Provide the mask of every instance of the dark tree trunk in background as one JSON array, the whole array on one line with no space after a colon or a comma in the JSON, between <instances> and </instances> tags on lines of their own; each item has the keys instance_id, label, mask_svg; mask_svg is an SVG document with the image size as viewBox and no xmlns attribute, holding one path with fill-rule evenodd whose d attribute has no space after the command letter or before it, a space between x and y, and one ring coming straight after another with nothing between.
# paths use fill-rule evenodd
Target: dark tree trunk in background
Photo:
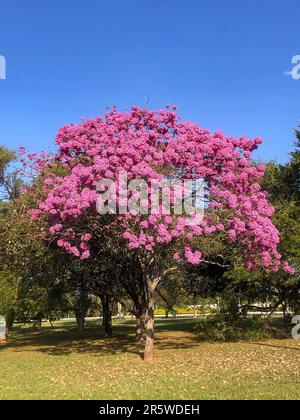
<instances>
[{"instance_id":1,"label":"dark tree trunk in background","mask_svg":"<svg viewBox=\"0 0 300 420\"><path fill-rule=\"evenodd\" d=\"M283 314L284 322L285 326L288 326L290 322L289 317L287 315L288 310L288 306L287 301L284 301L282 305Z\"/></svg>"},{"instance_id":2,"label":"dark tree trunk in background","mask_svg":"<svg viewBox=\"0 0 300 420\"><path fill-rule=\"evenodd\" d=\"M226 307L226 312L228 312L227 318L228 318L230 322L235 322L239 320L240 316L240 304L239 300L237 296L233 294L233 295L228 298L226 303L227 309Z\"/></svg>"},{"instance_id":3,"label":"dark tree trunk in background","mask_svg":"<svg viewBox=\"0 0 300 420\"><path fill-rule=\"evenodd\" d=\"M105 337L112 337L113 333L112 326L113 304L113 300L111 296L109 295L101 295L100 298L102 303L103 315L103 325L105 333Z\"/></svg>"},{"instance_id":4,"label":"dark tree trunk in background","mask_svg":"<svg viewBox=\"0 0 300 420\"><path fill-rule=\"evenodd\" d=\"M35 320L33 327L36 331L40 331L42 327L42 318L38 318L40 319Z\"/></svg>"},{"instance_id":5,"label":"dark tree trunk in background","mask_svg":"<svg viewBox=\"0 0 300 420\"><path fill-rule=\"evenodd\" d=\"M102 302L102 328L105 328L105 321L104 308L103 310L104 306Z\"/></svg>"},{"instance_id":6,"label":"dark tree trunk in background","mask_svg":"<svg viewBox=\"0 0 300 420\"><path fill-rule=\"evenodd\" d=\"M77 325L78 333L81 334L84 332L85 328L85 318L88 312L89 306L89 295L82 287L77 289L76 296L75 314Z\"/></svg>"},{"instance_id":7,"label":"dark tree trunk in background","mask_svg":"<svg viewBox=\"0 0 300 420\"><path fill-rule=\"evenodd\" d=\"M14 310L12 310L8 312L5 318L6 320L6 327L9 332L12 328L14 323L15 316L15 314Z\"/></svg>"},{"instance_id":8,"label":"dark tree trunk in background","mask_svg":"<svg viewBox=\"0 0 300 420\"><path fill-rule=\"evenodd\" d=\"M77 329L79 334L83 334L83 333L85 329L85 314L76 312L78 313L74 314L76 315Z\"/></svg>"}]
</instances>

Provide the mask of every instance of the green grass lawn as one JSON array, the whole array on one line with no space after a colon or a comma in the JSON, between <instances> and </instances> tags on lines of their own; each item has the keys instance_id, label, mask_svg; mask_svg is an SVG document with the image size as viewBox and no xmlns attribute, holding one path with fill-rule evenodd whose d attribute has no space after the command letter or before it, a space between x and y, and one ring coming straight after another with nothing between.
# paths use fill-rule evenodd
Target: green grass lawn
<instances>
[{"instance_id":1,"label":"green grass lawn","mask_svg":"<svg viewBox=\"0 0 300 420\"><path fill-rule=\"evenodd\" d=\"M225 343L204 343L199 341L193 330L195 322L193 319L177 320L157 320L156 349L156 361L152 364L144 364L141 358L143 348L134 344L134 327L130 321L115 321L115 335L113 339L104 339L101 329L93 322L88 323L88 328L84 336L79 338L74 330L75 325L70 322L56 322L53 329L46 325L41 332L34 332L26 327L14 329L8 344L0 344L0 399L244 399L300 399L299 379L300 342L286 339L255 342Z\"/></svg>"}]
</instances>

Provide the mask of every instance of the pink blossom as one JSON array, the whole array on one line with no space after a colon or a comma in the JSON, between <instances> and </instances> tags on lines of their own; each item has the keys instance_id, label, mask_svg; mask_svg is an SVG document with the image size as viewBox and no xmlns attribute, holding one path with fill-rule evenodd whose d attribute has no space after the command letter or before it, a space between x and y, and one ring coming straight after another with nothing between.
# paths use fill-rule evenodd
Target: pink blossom
<instances>
[{"instance_id":1,"label":"pink blossom","mask_svg":"<svg viewBox=\"0 0 300 420\"><path fill-rule=\"evenodd\" d=\"M295 270L293 267L292 268L288 262L285 262L283 266L284 271L289 274L294 275L296 271Z\"/></svg>"},{"instance_id":2,"label":"pink blossom","mask_svg":"<svg viewBox=\"0 0 300 420\"><path fill-rule=\"evenodd\" d=\"M90 258L90 252L89 250L85 250L87 251L83 252L80 258L82 259L80 260L85 260Z\"/></svg>"},{"instance_id":3,"label":"pink blossom","mask_svg":"<svg viewBox=\"0 0 300 420\"><path fill-rule=\"evenodd\" d=\"M185 246L182 257L191 264L201 264L202 250L192 250L193 238L211 235L224 231L230 241L240 243L247 268L256 269L259 264L267 270L282 267L291 274L292 269L287 263L283 265L278 254L279 234L271 219L275 209L268 203L267 194L262 191L259 182L265 171L265 166L254 164L251 157L253 152L262 141L259 137L253 140L246 137L236 138L225 136L220 130L214 134L194 123L182 120L176 115L176 106L152 112L135 106L127 112L120 112L114 107L104 116L75 125L66 125L59 130L56 138L57 154L53 156L44 153L28 155L24 149L20 150L26 174L27 166L44 184L43 195L36 208L31 211L31 217L48 218L50 235L60 233L66 240L58 243L68 252L80 257L89 258L90 252L77 242L82 237L82 243L88 242L93 238L86 230L93 232L93 227L86 225L86 220L94 214L95 223L115 229L113 233L125 239L130 249L142 248L149 252L158 252L162 248ZM194 225L188 223L186 217L170 214L161 205L155 214L144 215L127 213L117 215L107 223L105 216L96 215L97 194L96 184L105 178L118 179L120 173L126 169L129 180L142 178L148 182L154 180L158 181L164 178L164 172L183 181L195 176L206 181L205 193L209 208L203 220ZM65 174L60 176L50 169L58 163L65 170ZM230 220L212 223L227 211L231 212Z\"/></svg>"},{"instance_id":4,"label":"pink blossom","mask_svg":"<svg viewBox=\"0 0 300 420\"><path fill-rule=\"evenodd\" d=\"M92 235L89 233L87 233L82 236L82 240L86 242L90 241L92 239Z\"/></svg>"}]
</instances>

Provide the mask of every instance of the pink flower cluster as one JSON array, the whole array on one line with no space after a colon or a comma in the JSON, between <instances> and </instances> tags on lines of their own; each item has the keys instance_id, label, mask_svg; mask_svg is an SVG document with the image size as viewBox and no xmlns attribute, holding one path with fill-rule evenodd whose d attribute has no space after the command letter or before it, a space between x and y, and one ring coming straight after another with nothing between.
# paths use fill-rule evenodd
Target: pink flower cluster
<instances>
[{"instance_id":1,"label":"pink flower cluster","mask_svg":"<svg viewBox=\"0 0 300 420\"><path fill-rule=\"evenodd\" d=\"M66 174L61 176L47 175L44 181L44 198L40 201L38 209L33 210L33 217L48 216L50 224L50 234L58 237L58 245L64 247L66 251L84 259L89 257L89 243L91 239L87 231L94 231L85 224L87 215L92 215L101 223L105 224L105 216L96 215L97 192L95 187L100 180L107 179L118 180L120 173L126 171L129 179L160 180L167 174L181 179L200 178L205 180L208 211L203 221L197 226L188 224L185 217L164 213L141 215L124 214L116 216L114 222L119 229L119 235L128 241L129 249L143 248L150 252L154 252L157 246L172 244L179 240L183 247L179 246L174 258L178 260L184 259L192 264L200 264L202 256L201 250L193 250L191 244L193 238L226 232L229 241L242 244L247 267L254 269L261 263L266 270L278 270L281 265L281 257L277 251L280 235L271 220L274 210L268 202L266 193L261 191L258 181L264 174L265 168L252 162L252 153L262 141L259 137L253 140L244 137L239 138L227 137L221 132L212 133L190 122L182 122L176 113L176 106L154 112L134 106L129 112L117 112L116 107L102 118L86 121L78 125L68 125L60 129L56 139L58 151L54 161L66 170ZM221 214L225 212L231 216L227 219L213 223L211 213ZM292 270L286 263L282 266L288 273ZM40 171L44 172L45 166L42 162ZM70 233L70 225L75 229Z\"/></svg>"}]
</instances>

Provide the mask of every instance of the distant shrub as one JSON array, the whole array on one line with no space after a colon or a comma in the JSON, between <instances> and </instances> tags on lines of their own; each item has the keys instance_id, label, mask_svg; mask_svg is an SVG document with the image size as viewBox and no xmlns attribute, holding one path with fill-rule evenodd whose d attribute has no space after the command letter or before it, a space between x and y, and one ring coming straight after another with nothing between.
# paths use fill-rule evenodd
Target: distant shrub
<instances>
[{"instance_id":1,"label":"distant shrub","mask_svg":"<svg viewBox=\"0 0 300 420\"><path fill-rule=\"evenodd\" d=\"M229 325L224 318L220 315L214 315L209 317L204 320L199 321L197 325L196 330L199 335L199 338L204 341L231 341L236 338L235 330L234 330L233 326Z\"/></svg>"},{"instance_id":2,"label":"distant shrub","mask_svg":"<svg viewBox=\"0 0 300 420\"><path fill-rule=\"evenodd\" d=\"M284 338L288 335L283 323L278 320L272 320L267 322L260 317L256 316L249 318L242 317L234 322L223 314L215 314L199 321L195 329L196 332L199 336L200 340L207 341L221 341L226 342L247 341L271 338Z\"/></svg>"}]
</instances>

